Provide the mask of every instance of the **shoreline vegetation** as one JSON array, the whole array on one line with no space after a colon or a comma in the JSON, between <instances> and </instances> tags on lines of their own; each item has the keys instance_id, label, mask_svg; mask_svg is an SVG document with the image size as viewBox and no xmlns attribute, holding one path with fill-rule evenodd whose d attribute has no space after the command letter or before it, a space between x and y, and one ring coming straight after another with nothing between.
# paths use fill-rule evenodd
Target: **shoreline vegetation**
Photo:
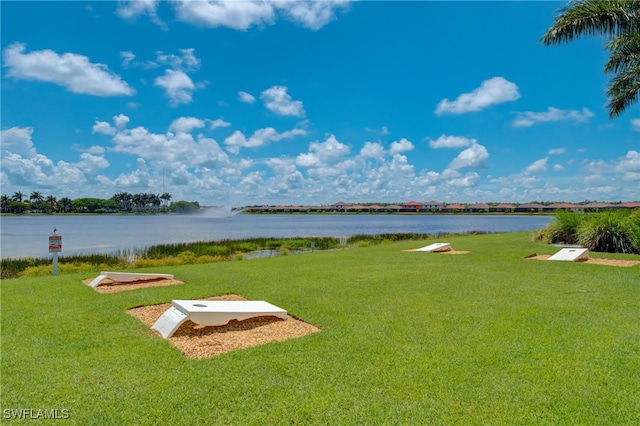
<instances>
[{"instance_id":1,"label":"shoreline vegetation","mask_svg":"<svg viewBox=\"0 0 640 426\"><path fill-rule=\"evenodd\" d=\"M269 257L318 251L337 250L353 247L371 246L388 242L415 240L429 240L450 235L460 235L481 234L486 232L474 231L469 233L449 234L397 234L357 235L347 237L254 238L235 240L208 241L154 245L143 249L121 250L107 254L84 254L59 257L59 272L63 274L67 273L90 272L114 268L128 269L210 263L241 260L262 257ZM6 258L0 259L0 279L27 277L52 275L51 257Z\"/></svg>"}]
</instances>

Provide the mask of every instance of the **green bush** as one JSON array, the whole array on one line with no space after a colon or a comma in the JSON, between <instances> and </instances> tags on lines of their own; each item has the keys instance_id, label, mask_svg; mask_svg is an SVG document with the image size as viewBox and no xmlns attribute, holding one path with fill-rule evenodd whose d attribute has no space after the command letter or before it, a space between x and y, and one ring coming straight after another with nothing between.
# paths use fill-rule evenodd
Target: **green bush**
<instances>
[{"instance_id":1,"label":"green bush","mask_svg":"<svg viewBox=\"0 0 640 426\"><path fill-rule=\"evenodd\" d=\"M578 243L592 251L600 252L619 253L640 253L638 244L640 232L640 224L638 219L639 215L620 210L618 211L607 210L602 212L588 215L588 217L580 226L578 232Z\"/></svg>"},{"instance_id":2,"label":"green bush","mask_svg":"<svg viewBox=\"0 0 640 426\"><path fill-rule=\"evenodd\" d=\"M562 210L557 212L555 216L556 220L547 227L546 236L550 243L576 244L578 241L578 231L580 227L585 220L585 214Z\"/></svg>"}]
</instances>

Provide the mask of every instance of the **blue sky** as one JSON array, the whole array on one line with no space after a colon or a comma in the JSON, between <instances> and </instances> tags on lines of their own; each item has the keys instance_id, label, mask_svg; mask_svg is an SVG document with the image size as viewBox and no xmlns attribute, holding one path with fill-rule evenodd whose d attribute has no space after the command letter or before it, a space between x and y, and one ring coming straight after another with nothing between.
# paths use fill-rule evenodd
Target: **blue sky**
<instances>
[{"instance_id":1,"label":"blue sky","mask_svg":"<svg viewBox=\"0 0 640 426\"><path fill-rule=\"evenodd\" d=\"M201 205L235 205L274 204L315 205L338 202L395 202L436 200L442 202L623 201L640 200L640 108L637 103L615 120L607 117L605 89L610 76L602 71L607 58L601 39L591 38L560 46L545 47L538 41L564 2L532 2L232 1L159 1L147 0L130 2L1 2L2 79L1 98L2 194L41 192L44 196L109 198L117 192L171 194L174 200L198 201Z\"/></svg>"}]
</instances>

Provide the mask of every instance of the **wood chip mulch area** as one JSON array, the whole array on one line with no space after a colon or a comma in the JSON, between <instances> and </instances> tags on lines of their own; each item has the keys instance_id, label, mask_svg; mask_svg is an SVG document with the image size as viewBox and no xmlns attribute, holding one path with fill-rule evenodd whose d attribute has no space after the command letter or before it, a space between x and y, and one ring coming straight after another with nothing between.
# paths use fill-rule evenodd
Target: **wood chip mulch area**
<instances>
[{"instance_id":1,"label":"wood chip mulch area","mask_svg":"<svg viewBox=\"0 0 640 426\"><path fill-rule=\"evenodd\" d=\"M170 286L168 285L184 284L184 282L179 280L163 278L145 279L136 280L131 282L120 282L114 281L106 277L94 290L100 293L112 293L143 288L151 287ZM94 280L91 278L82 280L87 286Z\"/></svg>"},{"instance_id":2,"label":"wood chip mulch area","mask_svg":"<svg viewBox=\"0 0 640 426\"><path fill-rule=\"evenodd\" d=\"M188 320L184 322L168 340L188 358L197 359L209 358L231 351L294 338L321 331L322 329L288 315L286 320L274 317L260 317L239 321L233 320L223 326L208 326L198 325ZM171 303L131 308L127 312L148 326L151 327L160 316L170 307ZM199 300L248 300L238 295L231 294L204 298Z\"/></svg>"},{"instance_id":3,"label":"wood chip mulch area","mask_svg":"<svg viewBox=\"0 0 640 426\"><path fill-rule=\"evenodd\" d=\"M578 263L582 263L602 265L622 267L631 267L640 263L639 261L612 259L592 258L587 259L589 260L575 262ZM535 260L547 260L551 255L534 255L527 256L526 259Z\"/></svg>"},{"instance_id":4,"label":"wood chip mulch area","mask_svg":"<svg viewBox=\"0 0 640 426\"><path fill-rule=\"evenodd\" d=\"M470 253L470 251L450 250L448 251L435 252L431 252L429 253L436 254L450 254L454 255L459 254L465 254ZM417 250L415 249L408 249L402 251L409 252L417 252Z\"/></svg>"}]
</instances>

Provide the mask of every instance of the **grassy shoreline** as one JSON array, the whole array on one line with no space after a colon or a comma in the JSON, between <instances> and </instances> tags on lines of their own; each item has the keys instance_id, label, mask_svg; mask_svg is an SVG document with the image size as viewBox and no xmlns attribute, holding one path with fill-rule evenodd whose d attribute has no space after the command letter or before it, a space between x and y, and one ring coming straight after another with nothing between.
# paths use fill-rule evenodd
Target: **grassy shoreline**
<instances>
[{"instance_id":1,"label":"grassy shoreline","mask_svg":"<svg viewBox=\"0 0 640 426\"><path fill-rule=\"evenodd\" d=\"M2 362L1 366L2 410L39 409L67 409L70 424L218 424L235 425L298 424L570 424L637 425L640 404L637 380L640 375L640 347L638 267L622 268L566 262L543 262L524 259L529 253L553 254L558 247L531 240L531 232L446 237L454 249L470 251L462 256L403 252L430 241L387 242L345 250L235 262L175 266L140 270L175 274L185 285L150 288L100 295L81 282L86 273L2 280ZM321 332L296 339L263 345L197 361L186 358L179 351L125 311L133 307L232 293L276 304L301 319L322 328ZM606 255L615 258L638 259L638 255Z\"/></svg>"}]
</instances>

